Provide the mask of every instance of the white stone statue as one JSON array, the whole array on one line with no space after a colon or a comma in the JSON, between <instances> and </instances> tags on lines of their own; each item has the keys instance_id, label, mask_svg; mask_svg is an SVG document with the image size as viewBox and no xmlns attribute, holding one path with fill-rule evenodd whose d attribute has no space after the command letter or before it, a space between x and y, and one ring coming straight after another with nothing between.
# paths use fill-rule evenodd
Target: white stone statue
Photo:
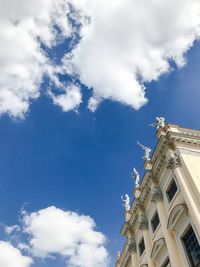
<instances>
[{"instance_id":1,"label":"white stone statue","mask_svg":"<svg viewBox=\"0 0 200 267\"><path fill-rule=\"evenodd\" d=\"M122 201L124 202L123 206L125 207L125 210L130 210L130 199L128 195L129 194L125 194L125 197L121 196Z\"/></svg>"},{"instance_id":2,"label":"white stone statue","mask_svg":"<svg viewBox=\"0 0 200 267\"><path fill-rule=\"evenodd\" d=\"M156 117L156 122L155 122L149 125L154 127L158 128L157 129L165 127L166 123L165 125L165 118L161 117Z\"/></svg>"},{"instance_id":3,"label":"white stone statue","mask_svg":"<svg viewBox=\"0 0 200 267\"><path fill-rule=\"evenodd\" d=\"M135 187L138 188L140 187L139 182L140 178L139 174L135 168L133 168L133 172L132 177L135 181Z\"/></svg>"},{"instance_id":4,"label":"white stone statue","mask_svg":"<svg viewBox=\"0 0 200 267\"><path fill-rule=\"evenodd\" d=\"M121 255L120 250L119 252L118 250L117 255L118 261Z\"/></svg>"},{"instance_id":5,"label":"white stone statue","mask_svg":"<svg viewBox=\"0 0 200 267\"><path fill-rule=\"evenodd\" d=\"M144 150L145 154L143 158L145 160L150 160L150 155L151 149L150 148L145 146L141 144L137 141L137 144Z\"/></svg>"}]
</instances>

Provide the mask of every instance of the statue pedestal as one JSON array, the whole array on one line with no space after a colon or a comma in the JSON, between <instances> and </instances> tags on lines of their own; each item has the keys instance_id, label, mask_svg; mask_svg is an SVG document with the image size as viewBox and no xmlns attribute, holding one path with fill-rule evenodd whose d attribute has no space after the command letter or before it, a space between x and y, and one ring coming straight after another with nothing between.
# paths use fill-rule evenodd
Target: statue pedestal
<instances>
[{"instance_id":1,"label":"statue pedestal","mask_svg":"<svg viewBox=\"0 0 200 267\"><path fill-rule=\"evenodd\" d=\"M163 128L161 127L157 130L156 135L157 139L158 139L162 136L166 136L167 132L166 130L166 126Z\"/></svg>"},{"instance_id":2,"label":"statue pedestal","mask_svg":"<svg viewBox=\"0 0 200 267\"><path fill-rule=\"evenodd\" d=\"M130 219L131 217L131 213L130 210L125 210L124 215L127 223Z\"/></svg>"},{"instance_id":3,"label":"statue pedestal","mask_svg":"<svg viewBox=\"0 0 200 267\"><path fill-rule=\"evenodd\" d=\"M133 191L133 196L134 194L135 199L139 199L141 194L141 190L140 187L135 187Z\"/></svg>"},{"instance_id":4,"label":"statue pedestal","mask_svg":"<svg viewBox=\"0 0 200 267\"><path fill-rule=\"evenodd\" d=\"M150 170L148 171L152 170L153 165L151 161L152 160L145 160L143 166L143 168L146 170Z\"/></svg>"}]
</instances>

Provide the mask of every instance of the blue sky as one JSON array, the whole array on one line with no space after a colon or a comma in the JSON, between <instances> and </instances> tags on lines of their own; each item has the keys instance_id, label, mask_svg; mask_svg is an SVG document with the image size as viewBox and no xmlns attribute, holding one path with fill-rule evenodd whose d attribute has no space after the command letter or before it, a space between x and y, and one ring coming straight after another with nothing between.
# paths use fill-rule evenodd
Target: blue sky
<instances>
[{"instance_id":1,"label":"blue sky","mask_svg":"<svg viewBox=\"0 0 200 267\"><path fill-rule=\"evenodd\" d=\"M61 112L59 108L52 106L49 100L45 97L41 97L37 102L33 103L30 111L25 120L21 121L14 121L6 116L1 117L0 124L1 131L0 146L1 185L0 190L0 217L2 222L7 225L18 224L18 214L24 203L27 211L35 211L52 205L67 210L71 210L90 215L95 219L98 229L104 233L108 239L107 246L114 262L117 249L121 248L124 240L119 236L119 231L124 220L123 209L120 196L126 192L131 196L133 185L130 175L133 165L142 173L142 153L136 144L137 140L153 148L156 142L154 129L148 126L157 114L164 116L168 122L192 128L199 129L199 120L198 115L200 111L199 99L200 93L198 87L200 82L199 69L200 44L196 44L187 55L188 63L183 69L174 71L155 82L148 85L147 94L149 98L149 103L138 111L111 101L105 101L96 112L92 113L82 107L78 113L71 112L67 113ZM58 262L49 261L47 266L57 266ZM46 265L38 262L37 267Z\"/></svg>"},{"instance_id":2,"label":"blue sky","mask_svg":"<svg viewBox=\"0 0 200 267\"><path fill-rule=\"evenodd\" d=\"M156 145L155 129L147 126L154 121L155 116L164 116L167 122L190 128L199 129L200 97L199 85L200 81L199 71L200 67L200 45L197 40L186 55L187 62L182 68L178 68L174 62L170 62L171 70L157 77L155 81L142 81L146 88L147 105L140 100L141 106L140 110L135 110L137 104L124 103L124 98L117 101L118 95L111 97L109 92L94 113L87 109L87 102L94 92L86 88L90 86L89 80L85 84L72 75L62 74L62 82L67 83L75 82L82 92L82 101L65 113L60 104L53 105L51 98L47 96L46 89L49 84L47 80L40 86L41 96L32 102L28 109L21 118L21 110L16 117L12 108L7 112L1 109L0 126L0 158L1 174L0 179L1 183L0 190L0 220L2 224L0 235L1 240L13 242L15 245L25 239L24 235L19 233L13 237L5 234L3 225L20 225L20 211L22 207L31 213L54 206L62 210L75 212L79 214L89 215L95 222L97 226L96 230L104 234L107 238L106 248L110 256L110 266L114 266L117 250L121 250L125 240L120 236L119 232L124 220L121 195L127 193L132 197L132 191L134 183L131 177L132 168L136 167L142 176L143 153L136 143L138 141L152 148ZM33 266L42 267L66 266L66 258L57 253L52 253L57 257L53 259L42 259L35 257ZM59 58L67 49L68 41L65 45L54 48L50 58L54 53ZM94 81L94 86L99 93L99 87ZM120 79L120 73L115 73L116 79ZM58 90L54 84L51 92ZM30 255L28 251L22 254Z\"/></svg>"}]
</instances>

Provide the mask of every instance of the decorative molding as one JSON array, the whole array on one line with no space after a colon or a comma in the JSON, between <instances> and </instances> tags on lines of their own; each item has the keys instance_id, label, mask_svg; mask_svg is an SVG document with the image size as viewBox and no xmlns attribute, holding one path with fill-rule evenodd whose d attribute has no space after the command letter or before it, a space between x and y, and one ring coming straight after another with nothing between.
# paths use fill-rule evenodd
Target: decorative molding
<instances>
[{"instance_id":1,"label":"decorative molding","mask_svg":"<svg viewBox=\"0 0 200 267\"><path fill-rule=\"evenodd\" d=\"M154 175L153 171L150 177L151 181L155 184L157 184L159 180L157 176L155 175Z\"/></svg>"},{"instance_id":2,"label":"decorative molding","mask_svg":"<svg viewBox=\"0 0 200 267\"><path fill-rule=\"evenodd\" d=\"M155 175L155 176L159 177L161 171L162 171L164 164L166 160L166 156L165 154L161 154L164 152L160 151L160 154L155 161L153 165L153 169L152 167L153 172Z\"/></svg>"},{"instance_id":3,"label":"decorative molding","mask_svg":"<svg viewBox=\"0 0 200 267\"><path fill-rule=\"evenodd\" d=\"M167 169L174 169L178 167L181 167L181 163L180 158L178 154L174 153L175 154L172 154L170 158L168 160L167 165Z\"/></svg>"},{"instance_id":4,"label":"decorative molding","mask_svg":"<svg viewBox=\"0 0 200 267\"><path fill-rule=\"evenodd\" d=\"M128 250L129 253L136 253L136 243L134 239L135 238L129 238L127 242Z\"/></svg>"},{"instance_id":5,"label":"decorative molding","mask_svg":"<svg viewBox=\"0 0 200 267\"><path fill-rule=\"evenodd\" d=\"M180 132L170 132L169 135L171 136L169 137L174 139L174 141L190 144L200 145L200 135L199 131L194 130L190 129L182 128L180 126L179 131Z\"/></svg>"},{"instance_id":6,"label":"decorative molding","mask_svg":"<svg viewBox=\"0 0 200 267\"><path fill-rule=\"evenodd\" d=\"M145 183L145 188L144 188L142 196L142 201L144 207L145 203L149 196L151 191L150 183L151 183L150 179L149 178L146 184Z\"/></svg>"},{"instance_id":7,"label":"decorative molding","mask_svg":"<svg viewBox=\"0 0 200 267\"><path fill-rule=\"evenodd\" d=\"M130 266L131 260L131 256L129 256L124 266L125 267L126 267Z\"/></svg>"},{"instance_id":8,"label":"decorative molding","mask_svg":"<svg viewBox=\"0 0 200 267\"><path fill-rule=\"evenodd\" d=\"M148 221L146 215L140 215L139 220L139 229L142 231L148 230Z\"/></svg>"},{"instance_id":9,"label":"decorative molding","mask_svg":"<svg viewBox=\"0 0 200 267\"><path fill-rule=\"evenodd\" d=\"M155 258L158 253L162 247L164 244L165 246L165 239L163 238L161 238L157 240L153 243L153 247L151 253L151 258Z\"/></svg>"},{"instance_id":10,"label":"decorative molding","mask_svg":"<svg viewBox=\"0 0 200 267\"><path fill-rule=\"evenodd\" d=\"M142 209L143 208L143 204L141 200L139 199L135 199L136 206L140 209Z\"/></svg>"},{"instance_id":11,"label":"decorative molding","mask_svg":"<svg viewBox=\"0 0 200 267\"><path fill-rule=\"evenodd\" d=\"M134 229L134 228L136 225L138 221L139 214L137 213L139 212L137 207L135 206L133 210L132 216L129 222L132 229Z\"/></svg>"},{"instance_id":12,"label":"decorative molding","mask_svg":"<svg viewBox=\"0 0 200 267\"><path fill-rule=\"evenodd\" d=\"M155 186L154 186L151 191L151 197L152 195L151 201L155 203L157 203L163 201L163 194L160 188L161 187Z\"/></svg>"},{"instance_id":13,"label":"decorative molding","mask_svg":"<svg viewBox=\"0 0 200 267\"><path fill-rule=\"evenodd\" d=\"M129 222L124 222L123 226L120 232L122 236L127 237L127 239L130 235L130 239L132 235L133 237L133 232L131 226Z\"/></svg>"},{"instance_id":14,"label":"decorative molding","mask_svg":"<svg viewBox=\"0 0 200 267\"><path fill-rule=\"evenodd\" d=\"M175 206L170 213L169 216L167 224L167 228L170 230L174 230L173 229L178 219L183 212L186 214L187 214L188 209L186 205L187 204L179 204Z\"/></svg>"}]
</instances>

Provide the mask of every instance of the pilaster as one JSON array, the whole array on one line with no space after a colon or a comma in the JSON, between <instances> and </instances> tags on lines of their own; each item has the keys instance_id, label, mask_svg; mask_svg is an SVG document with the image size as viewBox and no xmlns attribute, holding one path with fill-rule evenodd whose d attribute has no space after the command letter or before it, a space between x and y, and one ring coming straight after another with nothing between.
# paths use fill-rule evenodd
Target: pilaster
<instances>
[{"instance_id":1,"label":"pilaster","mask_svg":"<svg viewBox=\"0 0 200 267\"><path fill-rule=\"evenodd\" d=\"M152 244L149 231L148 222L147 218L145 214L140 214L139 221L139 229L143 232L143 236L145 245L145 249L147 258L148 264L149 267L156 267L156 265L153 259L151 259L151 256Z\"/></svg>"},{"instance_id":2,"label":"pilaster","mask_svg":"<svg viewBox=\"0 0 200 267\"><path fill-rule=\"evenodd\" d=\"M187 178L181 166L181 160L179 155L175 153L171 155L171 156L168 160L167 165L168 169L171 169L175 175L179 185L181 192L189 211L191 217L196 229L199 236L200 238L200 215L199 211L195 198L195 196L192 191L189 183L188 182L188 176Z\"/></svg>"},{"instance_id":3,"label":"pilaster","mask_svg":"<svg viewBox=\"0 0 200 267\"><path fill-rule=\"evenodd\" d=\"M179 249L173 235L170 230L167 229L167 225L168 217L167 213L166 208L163 201L163 195L161 190L158 186L154 186L152 189L151 193L152 195L152 201L155 203L158 214L160 221L161 227L165 240L166 245L168 250L168 253L170 261L172 267L182 266L184 267L185 266L184 263L181 258Z\"/></svg>"}]
</instances>

